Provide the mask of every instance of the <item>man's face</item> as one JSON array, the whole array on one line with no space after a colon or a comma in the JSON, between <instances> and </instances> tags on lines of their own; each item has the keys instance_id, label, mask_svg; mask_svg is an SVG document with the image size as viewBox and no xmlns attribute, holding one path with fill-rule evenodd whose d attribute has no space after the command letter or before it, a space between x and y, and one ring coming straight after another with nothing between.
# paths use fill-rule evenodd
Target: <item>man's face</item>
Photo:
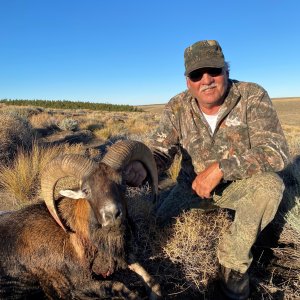
<instances>
[{"instance_id":1,"label":"man's face","mask_svg":"<svg viewBox=\"0 0 300 300\"><path fill-rule=\"evenodd\" d=\"M187 78L187 86L192 95L198 100L198 104L203 107L210 108L216 106L221 105L224 99L228 84L228 77L227 73L224 68L203 68L191 72Z\"/></svg>"}]
</instances>

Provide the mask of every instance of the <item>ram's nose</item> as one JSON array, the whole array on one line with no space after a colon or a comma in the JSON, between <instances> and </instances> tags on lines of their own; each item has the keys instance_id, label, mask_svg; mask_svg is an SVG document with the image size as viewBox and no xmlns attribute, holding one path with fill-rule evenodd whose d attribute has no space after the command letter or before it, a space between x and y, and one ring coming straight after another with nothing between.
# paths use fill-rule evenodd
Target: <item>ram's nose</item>
<instances>
[{"instance_id":1,"label":"ram's nose","mask_svg":"<svg viewBox=\"0 0 300 300\"><path fill-rule=\"evenodd\" d=\"M103 227L112 226L114 226L120 224L121 220L123 215L122 210L119 206L114 204L111 204L100 210L101 218L102 218L102 222L101 222Z\"/></svg>"}]
</instances>

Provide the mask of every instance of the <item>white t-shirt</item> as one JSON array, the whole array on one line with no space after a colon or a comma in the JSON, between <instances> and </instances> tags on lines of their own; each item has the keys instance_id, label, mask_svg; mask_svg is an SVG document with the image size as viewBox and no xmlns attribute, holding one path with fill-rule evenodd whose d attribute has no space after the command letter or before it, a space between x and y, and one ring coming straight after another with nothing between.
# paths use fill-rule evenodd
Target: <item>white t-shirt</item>
<instances>
[{"instance_id":1,"label":"white t-shirt","mask_svg":"<svg viewBox=\"0 0 300 300\"><path fill-rule=\"evenodd\" d=\"M214 132L216 127L218 115L218 111L217 113L212 115L209 115L205 114L202 110L202 112L210 127L213 135Z\"/></svg>"}]
</instances>

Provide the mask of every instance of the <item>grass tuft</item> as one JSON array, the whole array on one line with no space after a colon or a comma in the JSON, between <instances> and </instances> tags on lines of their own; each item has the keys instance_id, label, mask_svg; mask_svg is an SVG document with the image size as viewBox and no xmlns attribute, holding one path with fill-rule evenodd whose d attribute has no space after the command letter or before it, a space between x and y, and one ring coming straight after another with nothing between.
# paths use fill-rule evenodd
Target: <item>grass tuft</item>
<instances>
[{"instance_id":1,"label":"grass tuft","mask_svg":"<svg viewBox=\"0 0 300 300\"><path fill-rule=\"evenodd\" d=\"M52 159L63 153L82 153L82 146L78 145L73 146L61 145L62 146L44 147L40 146L35 142L32 147L32 151L28 152L28 150L20 149L12 166L0 166L0 180L2 191L6 194L11 195L12 203L10 203L12 209L18 208L36 201L39 194L41 172Z\"/></svg>"},{"instance_id":2,"label":"grass tuft","mask_svg":"<svg viewBox=\"0 0 300 300\"><path fill-rule=\"evenodd\" d=\"M176 155L172 164L168 170L167 173L170 179L174 182L175 182L179 174L181 167L182 156L181 155Z\"/></svg>"}]
</instances>

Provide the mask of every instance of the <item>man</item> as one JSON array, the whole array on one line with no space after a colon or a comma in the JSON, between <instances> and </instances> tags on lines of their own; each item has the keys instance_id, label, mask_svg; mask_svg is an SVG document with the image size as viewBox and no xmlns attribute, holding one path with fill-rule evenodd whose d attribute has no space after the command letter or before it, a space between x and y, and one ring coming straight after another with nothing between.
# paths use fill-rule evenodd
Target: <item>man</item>
<instances>
[{"instance_id":1,"label":"man","mask_svg":"<svg viewBox=\"0 0 300 300\"><path fill-rule=\"evenodd\" d=\"M195 207L206 210L218 207L227 208L235 211L234 220L220 242L218 253L218 258L220 265L221 285L223 293L230 299L247 299L249 295L249 279L247 271L252 261L251 248L259 234L274 217L282 197L284 186L282 181L275 172L282 170L287 165L289 157L287 144L275 110L266 91L257 84L237 81L229 79L229 69L218 41L208 40L198 42L187 48L184 53L185 65L185 73L188 90L176 95L165 107L160 125L153 137L153 150L159 171L163 171L170 166L175 155L180 152L182 156L182 165L177 184L166 198L162 200L157 210L158 221L163 225L184 210ZM129 182L138 186L145 177L145 171L140 163L136 162L127 169Z\"/></svg>"}]
</instances>

